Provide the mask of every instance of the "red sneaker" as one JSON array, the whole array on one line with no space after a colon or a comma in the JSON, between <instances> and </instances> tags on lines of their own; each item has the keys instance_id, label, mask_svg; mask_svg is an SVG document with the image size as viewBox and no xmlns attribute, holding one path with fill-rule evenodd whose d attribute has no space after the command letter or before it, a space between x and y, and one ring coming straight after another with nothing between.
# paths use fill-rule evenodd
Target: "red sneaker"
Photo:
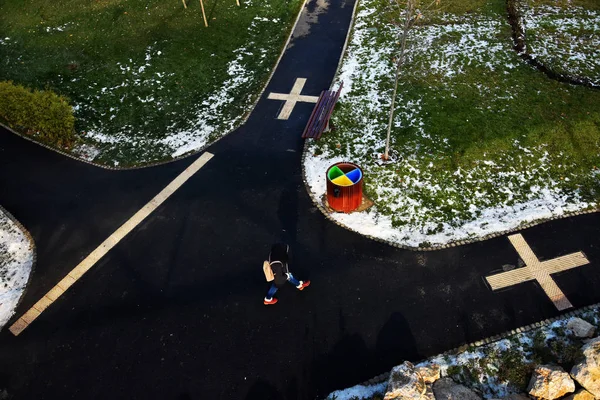
<instances>
[{"instance_id":1,"label":"red sneaker","mask_svg":"<svg viewBox=\"0 0 600 400\"><path fill-rule=\"evenodd\" d=\"M277 303L278 301L278 299L273 297L273 298L269 300L266 297L264 300L264 305L273 305Z\"/></svg>"},{"instance_id":2,"label":"red sneaker","mask_svg":"<svg viewBox=\"0 0 600 400\"><path fill-rule=\"evenodd\" d=\"M310 285L310 280L306 280L308 281L300 281L300 286L296 287L299 289L297 290L302 290Z\"/></svg>"}]
</instances>

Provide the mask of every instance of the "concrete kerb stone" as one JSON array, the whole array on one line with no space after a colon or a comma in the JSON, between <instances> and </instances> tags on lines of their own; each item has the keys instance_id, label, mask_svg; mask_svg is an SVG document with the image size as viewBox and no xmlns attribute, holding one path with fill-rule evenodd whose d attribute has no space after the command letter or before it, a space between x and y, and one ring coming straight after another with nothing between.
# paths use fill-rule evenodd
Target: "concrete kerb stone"
<instances>
[{"instance_id":1,"label":"concrete kerb stone","mask_svg":"<svg viewBox=\"0 0 600 400\"><path fill-rule=\"evenodd\" d=\"M585 312L600 307L600 303L590 305L581 307L576 310L563 313L555 317L521 327L496 335L473 342L472 343L464 344L442 353L419 361L414 363L415 365L425 361L431 358L440 357L457 354L472 347L479 347L483 345L487 345L502 340L519 333L524 333L543 326L547 326L559 320L569 317L579 316ZM389 378L389 372L381 374L362 383L357 384L360 385L367 386L381 383Z\"/></svg>"},{"instance_id":2,"label":"concrete kerb stone","mask_svg":"<svg viewBox=\"0 0 600 400\"><path fill-rule=\"evenodd\" d=\"M8 217L25 235L30 244L33 255L32 260L32 265L30 273L22 295L17 303L17 307L21 304L28 287L32 279L37 261L37 251L34 240L32 236L28 230L9 212L0 204L0 212L4 213ZM16 317L14 316L8 321L7 326L11 324Z\"/></svg>"},{"instance_id":3,"label":"concrete kerb stone","mask_svg":"<svg viewBox=\"0 0 600 400\"><path fill-rule=\"evenodd\" d=\"M345 229L358 234L362 236L397 248L414 251L435 251L447 248L460 246L485 241L497 237L503 236L535 226L546 222L552 219L561 219L584 214L588 214L600 211L600 207L592 209L583 210L567 213L561 216L555 216L551 218L543 219L524 224L512 229L493 233L478 238L474 238L470 240L462 240L437 246L421 247L409 246L394 242L381 238L377 238L370 235L363 234L352 228L341 223L332 217L331 213L322 206L320 201L312 192L309 186L306 174L305 162L308 155L308 142L304 141L303 152L301 159L302 164L301 168L303 181L306 189L312 201L328 220L337 225Z\"/></svg>"},{"instance_id":4,"label":"concrete kerb stone","mask_svg":"<svg viewBox=\"0 0 600 400\"><path fill-rule=\"evenodd\" d=\"M244 115L240 123L213 142L208 143L196 150L168 160L160 161L137 166L127 167L118 167L105 165L97 163L78 157L73 154L60 149L38 141L31 137L16 131L10 127L0 122L1 126L16 135L40 146L74 160L100 168L110 170L119 171L134 170L154 167L178 161L204 152L207 148L230 134L246 123L262 97L283 57L292 37L299 20L308 0L304 0L294 23L292 26L287 39L280 52L279 56L259 94L249 109Z\"/></svg>"}]
</instances>

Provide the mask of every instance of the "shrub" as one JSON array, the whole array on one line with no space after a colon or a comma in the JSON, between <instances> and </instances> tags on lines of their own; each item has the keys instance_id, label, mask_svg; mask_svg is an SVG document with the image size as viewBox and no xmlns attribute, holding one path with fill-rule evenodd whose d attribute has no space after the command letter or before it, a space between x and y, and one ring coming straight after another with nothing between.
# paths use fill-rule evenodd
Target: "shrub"
<instances>
[{"instance_id":1,"label":"shrub","mask_svg":"<svg viewBox=\"0 0 600 400\"><path fill-rule=\"evenodd\" d=\"M534 368L534 364L524 361L520 352L510 349L503 352L500 357L497 376L499 382L503 382L511 384L520 390L524 391L526 388L531 374Z\"/></svg>"},{"instance_id":2,"label":"shrub","mask_svg":"<svg viewBox=\"0 0 600 400\"><path fill-rule=\"evenodd\" d=\"M0 120L16 130L28 134L45 143L58 147L71 147L75 140L74 124L75 120L72 107L68 104L68 100L64 97L47 90L41 91L36 90L32 91L20 85L16 85L9 81L2 81L0 85Z\"/></svg>"}]
</instances>

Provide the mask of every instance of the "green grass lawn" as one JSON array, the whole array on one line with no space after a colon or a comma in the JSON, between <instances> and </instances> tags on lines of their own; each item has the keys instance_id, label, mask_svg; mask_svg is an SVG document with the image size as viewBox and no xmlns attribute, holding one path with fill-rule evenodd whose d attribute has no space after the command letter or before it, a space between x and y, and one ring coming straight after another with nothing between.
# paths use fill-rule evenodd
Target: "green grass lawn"
<instances>
[{"instance_id":1,"label":"green grass lawn","mask_svg":"<svg viewBox=\"0 0 600 400\"><path fill-rule=\"evenodd\" d=\"M352 37L338 80L343 80L345 92L334 114L335 131L325 135L321 141L311 145L307 168L313 192L318 195L324 191L324 180L318 172L332 162L341 159L360 163L365 171L365 191L377 204L365 215L335 216L353 228L411 246L437 245L457 240L477 238L491 233L514 228L524 223L596 206L600 192L599 168L600 164L600 91L561 83L550 79L523 61L514 51L504 0L474 1L442 1L441 10L428 13L408 36L408 54L401 78L391 143L396 162L382 164L377 156L383 152L393 80L394 35L390 23L393 11L388 1L366 0L361 3Z\"/></svg>"},{"instance_id":2,"label":"green grass lawn","mask_svg":"<svg viewBox=\"0 0 600 400\"><path fill-rule=\"evenodd\" d=\"M204 28L199 2L190 2L185 10L181 1L95 0L85 2L70 0L3 0L0 8L0 80L10 80L30 88L49 89L68 97L75 109L76 127L84 144L75 150L98 162L114 165L134 165L164 160L198 148L205 143L216 139L237 125L261 90L278 56L301 4L300 0L241 1L241 7L236 6L235 0L205 0L204 4L210 27Z\"/></svg>"}]
</instances>

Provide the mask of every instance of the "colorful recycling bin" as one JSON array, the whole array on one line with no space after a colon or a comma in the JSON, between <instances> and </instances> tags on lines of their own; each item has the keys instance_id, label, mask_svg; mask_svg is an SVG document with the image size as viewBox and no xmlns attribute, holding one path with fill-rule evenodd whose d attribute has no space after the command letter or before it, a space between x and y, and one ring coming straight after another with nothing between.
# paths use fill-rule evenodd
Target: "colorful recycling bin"
<instances>
[{"instance_id":1,"label":"colorful recycling bin","mask_svg":"<svg viewBox=\"0 0 600 400\"><path fill-rule=\"evenodd\" d=\"M327 189L327 200L330 207L335 211L347 213L354 211L361 205L362 201L363 173L361 168L355 164L347 162L339 162L329 167L326 173Z\"/></svg>"}]
</instances>

